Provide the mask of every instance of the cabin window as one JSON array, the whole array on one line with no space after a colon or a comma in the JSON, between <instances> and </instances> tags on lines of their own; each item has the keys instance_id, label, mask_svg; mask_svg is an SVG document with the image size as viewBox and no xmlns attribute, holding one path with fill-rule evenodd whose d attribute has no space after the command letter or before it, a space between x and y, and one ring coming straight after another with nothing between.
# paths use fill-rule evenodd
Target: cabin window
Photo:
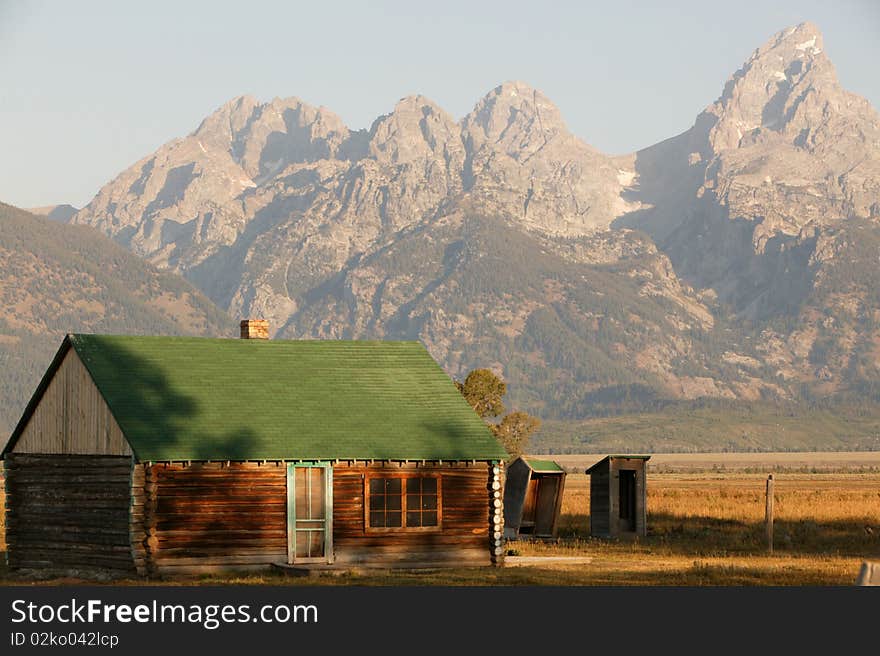
<instances>
[{"instance_id":1,"label":"cabin window","mask_svg":"<svg viewBox=\"0 0 880 656\"><path fill-rule=\"evenodd\" d=\"M365 527L369 531L439 530L441 523L441 488L439 475L385 475L367 476L365 483L366 510Z\"/></svg>"}]
</instances>

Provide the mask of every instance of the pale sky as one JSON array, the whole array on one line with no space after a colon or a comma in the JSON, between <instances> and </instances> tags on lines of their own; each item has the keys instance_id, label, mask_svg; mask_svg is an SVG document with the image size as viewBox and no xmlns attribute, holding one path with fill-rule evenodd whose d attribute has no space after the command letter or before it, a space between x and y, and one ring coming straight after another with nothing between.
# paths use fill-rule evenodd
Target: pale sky
<instances>
[{"instance_id":1,"label":"pale sky","mask_svg":"<svg viewBox=\"0 0 880 656\"><path fill-rule=\"evenodd\" d=\"M480 98L504 80L521 80L543 91L560 109L572 132L610 155L634 151L687 129L699 111L718 97L727 78L773 33L808 19L823 31L826 49L844 86L880 108L880 3L876 0L742 0L661 3L612 0L597 2L419 0L356 2L238 1L0 0L0 201L24 207L66 203L82 207L109 179L165 142L193 131L204 117L235 95L250 94L262 100L293 96L337 112L352 129L365 128L404 96L421 92L460 119Z\"/></svg>"}]
</instances>

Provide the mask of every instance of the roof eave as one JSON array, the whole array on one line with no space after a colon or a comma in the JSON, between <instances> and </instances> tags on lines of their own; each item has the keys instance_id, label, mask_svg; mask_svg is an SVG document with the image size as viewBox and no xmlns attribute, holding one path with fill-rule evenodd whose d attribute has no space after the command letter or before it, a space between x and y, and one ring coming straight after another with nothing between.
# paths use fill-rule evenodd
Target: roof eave
<instances>
[{"instance_id":1,"label":"roof eave","mask_svg":"<svg viewBox=\"0 0 880 656\"><path fill-rule=\"evenodd\" d=\"M606 456L585 470L585 474L589 474L594 469L606 461L609 461L615 459L638 459L646 461L650 459L652 455L642 454L611 454Z\"/></svg>"}]
</instances>

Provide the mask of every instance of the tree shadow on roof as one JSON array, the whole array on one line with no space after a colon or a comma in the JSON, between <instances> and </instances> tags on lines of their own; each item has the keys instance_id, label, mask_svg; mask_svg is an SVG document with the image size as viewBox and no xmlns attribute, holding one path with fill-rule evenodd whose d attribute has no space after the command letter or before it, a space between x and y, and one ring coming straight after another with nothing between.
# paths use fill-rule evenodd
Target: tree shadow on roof
<instances>
[{"instance_id":1,"label":"tree shadow on roof","mask_svg":"<svg viewBox=\"0 0 880 656\"><path fill-rule=\"evenodd\" d=\"M100 347L86 354L83 360L137 457L141 461L164 460L246 460L257 439L253 430L245 425L231 426L221 433L215 433L192 423L201 411L198 399L174 386L162 369L132 350L117 342L102 341Z\"/></svg>"}]
</instances>

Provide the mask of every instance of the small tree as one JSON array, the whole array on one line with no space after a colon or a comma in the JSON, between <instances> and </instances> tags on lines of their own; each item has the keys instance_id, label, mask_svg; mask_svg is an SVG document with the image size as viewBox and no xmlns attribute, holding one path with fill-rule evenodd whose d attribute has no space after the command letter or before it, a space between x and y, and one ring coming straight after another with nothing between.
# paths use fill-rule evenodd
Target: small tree
<instances>
[{"instance_id":1,"label":"small tree","mask_svg":"<svg viewBox=\"0 0 880 656\"><path fill-rule=\"evenodd\" d=\"M492 372L487 369L477 369L470 372L463 382L456 381L456 385L463 396L480 417L484 419L496 417L506 411L501 398L506 394L506 384Z\"/></svg>"},{"instance_id":2,"label":"small tree","mask_svg":"<svg viewBox=\"0 0 880 656\"><path fill-rule=\"evenodd\" d=\"M503 381L488 369L477 369L470 372L463 382L456 381L456 386L477 414L486 421L491 431L513 458L525 452L529 437L540 427L540 420L522 411L511 412L496 422L496 418L504 413L505 409L502 399L508 388Z\"/></svg>"},{"instance_id":3,"label":"small tree","mask_svg":"<svg viewBox=\"0 0 880 656\"><path fill-rule=\"evenodd\" d=\"M540 420L522 411L515 411L506 415L499 423L490 426L491 430L510 454L514 457L522 454L525 450L530 437L540 426Z\"/></svg>"}]
</instances>

